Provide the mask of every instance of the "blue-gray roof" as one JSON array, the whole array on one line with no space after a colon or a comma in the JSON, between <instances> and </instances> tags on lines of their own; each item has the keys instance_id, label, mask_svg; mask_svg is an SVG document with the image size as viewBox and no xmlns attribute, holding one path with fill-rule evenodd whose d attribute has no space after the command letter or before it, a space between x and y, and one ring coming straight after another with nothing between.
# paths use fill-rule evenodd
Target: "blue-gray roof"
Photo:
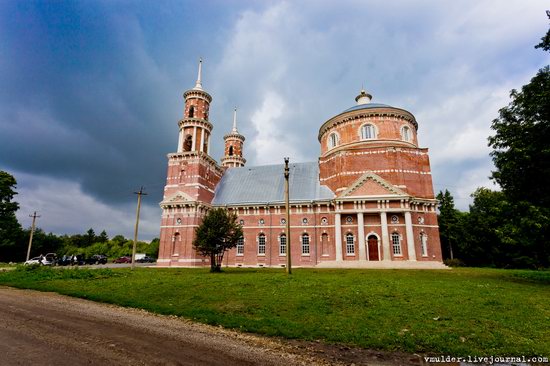
<instances>
[{"instance_id":1,"label":"blue-gray roof","mask_svg":"<svg viewBox=\"0 0 550 366\"><path fill-rule=\"evenodd\" d=\"M272 165L249 167L231 168L227 169L216 189L212 205L229 205L276 202L284 202L284 164ZM320 185L319 178L319 167L317 162L299 163L289 164L290 170L290 201L306 201L329 200L335 196L328 187Z\"/></svg>"},{"instance_id":2,"label":"blue-gray roof","mask_svg":"<svg viewBox=\"0 0 550 366\"><path fill-rule=\"evenodd\" d=\"M390 106L385 104L377 103L368 103L366 104L356 105L345 110L343 113L351 111L363 109L380 108L394 108Z\"/></svg>"}]
</instances>

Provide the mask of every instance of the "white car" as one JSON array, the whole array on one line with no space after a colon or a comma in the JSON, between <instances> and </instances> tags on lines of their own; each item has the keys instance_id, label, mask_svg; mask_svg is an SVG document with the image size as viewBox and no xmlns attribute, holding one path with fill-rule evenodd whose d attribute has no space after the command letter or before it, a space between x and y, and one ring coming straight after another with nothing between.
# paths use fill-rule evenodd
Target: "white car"
<instances>
[{"instance_id":1,"label":"white car","mask_svg":"<svg viewBox=\"0 0 550 366\"><path fill-rule=\"evenodd\" d=\"M43 257L41 260L41 257L34 257L24 262L24 265L40 265L44 264L42 263Z\"/></svg>"}]
</instances>

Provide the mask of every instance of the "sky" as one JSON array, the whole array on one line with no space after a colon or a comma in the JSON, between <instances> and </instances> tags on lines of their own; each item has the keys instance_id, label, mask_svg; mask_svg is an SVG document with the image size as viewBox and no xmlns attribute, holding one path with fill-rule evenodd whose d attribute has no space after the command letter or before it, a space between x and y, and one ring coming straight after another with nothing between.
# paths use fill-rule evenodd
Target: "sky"
<instances>
[{"instance_id":1,"label":"sky","mask_svg":"<svg viewBox=\"0 0 550 366\"><path fill-rule=\"evenodd\" d=\"M246 138L244 153L248 165L277 164L287 155L293 162L316 161L321 150L317 138L319 127L328 119L355 104L354 99L362 86L373 95L373 101L412 111L419 124L418 139L421 146L429 149L435 191L449 189L459 209L467 211L472 191L481 186L498 189L489 178L493 168L486 139L492 134L491 121L498 116L498 110L508 104L510 90L528 83L538 69L549 63L547 53L533 48L548 29L547 2L535 0L372 1L368 0L306 1L62 1L0 0L0 168L15 176L17 183L18 219L24 227L30 227L34 210L41 216L36 224L48 233L69 234L106 230L110 237L118 234L133 237L137 196L133 193L144 186L139 235L145 241L159 236L162 192L166 177L167 154L175 151L178 137L177 121L183 117L183 92L195 86L198 58L203 57L202 87L213 96L209 117L214 126L210 154L219 161L223 154L223 135L231 130L233 107L238 107L238 129Z\"/></svg>"}]
</instances>

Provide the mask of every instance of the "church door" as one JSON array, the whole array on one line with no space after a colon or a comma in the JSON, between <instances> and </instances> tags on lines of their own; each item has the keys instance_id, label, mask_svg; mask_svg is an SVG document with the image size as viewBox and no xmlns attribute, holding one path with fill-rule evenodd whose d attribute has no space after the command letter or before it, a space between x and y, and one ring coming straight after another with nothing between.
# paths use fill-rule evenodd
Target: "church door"
<instances>
[{"instance_id":1,"label":"church door","mask_svg":"<svg viewBox=\"0 0 550 366\"><path fill-rule=\"evenodd\" d=\"M370 236L369 236L367 240L368 244L368 248L369 260L372 261L379 261L378 246L378 240L376 236L372 235Z\"/></svg>"}]
</instances>

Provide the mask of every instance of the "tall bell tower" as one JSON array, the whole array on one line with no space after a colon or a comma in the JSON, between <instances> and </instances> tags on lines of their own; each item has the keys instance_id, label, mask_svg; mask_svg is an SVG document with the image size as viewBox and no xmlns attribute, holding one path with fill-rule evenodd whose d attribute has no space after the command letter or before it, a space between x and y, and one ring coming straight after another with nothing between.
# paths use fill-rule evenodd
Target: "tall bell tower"
<instances>
[{"instance_id":1,"label":"tall bell tower","mask_svg":"<svg viewBox=\"0 0 550 366\"><path fill-rule=\"evenodd\" d=\"M242 167L245 165L246 161L243 156L243 149L245 137L238 132L237 127L237 111L236 107L234 111L233 122L233 127L230 133L226 134L224 137L225 144L224 155L221 159L221 165L226 168L233 167Z\"/></svg>"},{"instance_id":2,"label":"tall bell tower","mask_svg":"<svg viewBox=\"0 0 550 366\"><path fill-rule=\"evenodd\" d=\"M176 152L168 154L168 171L163 200L160 204L162 213L159 254L159 265L164 266L179 265L188 266L200 265L204 259L195 252L192 246L192 242L195 236L195 228L201 223L204 216L210 207L216 186L219 182L224 171L210 155L210 137L214 126L209 120L209 110L212 97L202 88L202 59L199 63L197 80L194 87L184 92L184 107L183 118L178 121L179 132Z\"/></svg>"}]
</instances>

